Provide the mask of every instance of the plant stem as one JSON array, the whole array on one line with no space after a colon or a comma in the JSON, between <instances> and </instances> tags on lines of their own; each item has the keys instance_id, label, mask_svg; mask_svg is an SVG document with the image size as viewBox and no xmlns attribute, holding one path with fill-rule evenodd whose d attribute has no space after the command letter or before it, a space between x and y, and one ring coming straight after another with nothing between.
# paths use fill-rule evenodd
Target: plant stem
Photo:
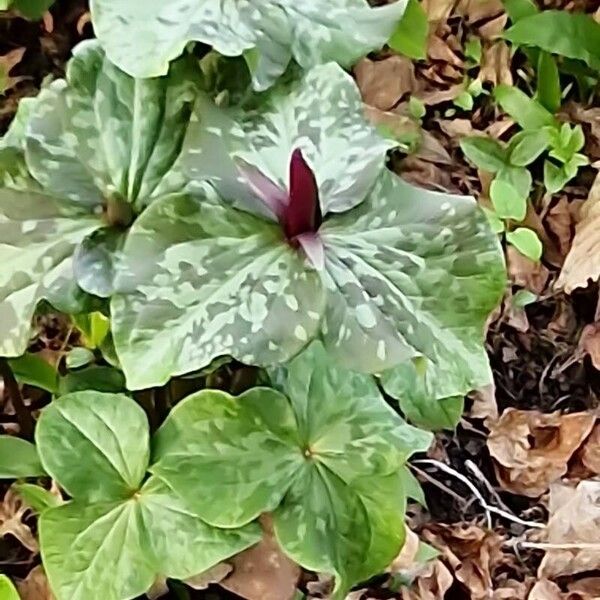
<instances>
[{"instance_id":1,"label":"plant stem","mask_svg":"<svg viewBox=\"0 0 600 600\"><path fill-rule=\"evenodd\" d=\"M10 399L12 403L20 427L21 435L25 438L29 440L33 439L34 428L35 424L31 414L25 405L19 385L9 364L5 358L0 358L0 374L4 382L4 390Z\"/></svg>"}]
</instances>

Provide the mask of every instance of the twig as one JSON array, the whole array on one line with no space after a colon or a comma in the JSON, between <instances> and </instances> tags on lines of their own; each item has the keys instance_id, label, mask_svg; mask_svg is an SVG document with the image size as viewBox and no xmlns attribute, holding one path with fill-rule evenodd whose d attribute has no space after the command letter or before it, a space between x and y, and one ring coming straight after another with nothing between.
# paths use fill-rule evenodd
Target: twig
<instances>
[{"instance_id":1,"label":"twig","mask_svg":"<svg viewBox=\"0 0 600 600\"><path fill-rule=\"evenodd\" d=\"M458 503L464 505L466 502L465 498L462 497L442 483L440 482L424 471L420 469L413 464L409 463L410 468L418 475L443 491L454 498Z\"/></svg>"},{"instance_id":2,"label":"twig","mask_svg":"<svg viewBox=\"0 0 600 600\"><path fill-rule=\"evenodd\" d=\"M533 542L523 541L515 539L505 541L505 545L510 546L516 546L527 549L554 550L595 550L600 551L600 543L584 542L576 543L578 542L570 543L553 543Z\"/></svg>"},{"instance_id":3,"label":"twig","mask_svg":"<svg viewBox=\"0 0 600 600\"><path fill-rule=\"evenodd\" d=\"M527 527L542 529L546 527L543 524L531 521L527 521L487 503L481 493L470 480L456 470L441 462L433 459L422 459L413 461L414 463L427 464L434 466L464 483L475 496L486 513L486 517L488 529L492 528L491 512L500 516L508 520L515 522Z\"/></svg>"},{"instance_id":4,"label":"twig","mask_svg":"<svg viewBox=\"0 0 600 600\"><path fill-rule=\"evenodd\" d=\"M0 358L0 374L4 382L5 391L10 399L12 403L19 424L21 435L25 438L29 440L33 439L34 428L35 424L31 414L25 405L18 383L8 362L5 358Z\"/></svg>"},{"instance_id":5,"label":"twig","mask_svg":"<svg viewBox=\"0 0 600 600\"><path fill-rule=\"evenodd\" d=\"M465 466L483 483L492 496L496 502L502 509L511 514L514 515L514 513L503 501L498 493L491 484L476 464L469 459L465 460Z\"/></svg>"}]
</instances>

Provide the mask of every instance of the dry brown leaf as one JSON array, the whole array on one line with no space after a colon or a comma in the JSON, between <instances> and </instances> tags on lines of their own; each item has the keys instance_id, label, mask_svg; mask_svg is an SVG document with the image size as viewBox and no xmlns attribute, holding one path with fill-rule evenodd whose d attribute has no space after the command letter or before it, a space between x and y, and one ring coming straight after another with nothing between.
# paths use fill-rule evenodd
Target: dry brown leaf
<instances>
[{"instance_id":1,"label":"dry brown leaf","mask_svg":"<svg viewBox=\"0 0 600 600\"><path fill-rule=\"evenodd\" d=\"M509 245L506 249L507 267L510 279L513 284L529 290L539 295L544 291L550 274L547 268L540 262L536 262L526 257L513 247Z\"/></svg>"},{"instance_id":2,"label":"dry brown leaf","mask_svg":"<svg viewBox=\"0 0 600 600\"><path fill-rule=\"evenodd\" d=\"M23 522L30 511L29 507L24 504L18 495L9 489L6 493L0 507L0 538L9 534L13 536L26 548L34 553L38 553L38 544L29 526Z\"/></svg>"},{"instance_id":3,"label":"dry brown leaf","mask_svg":"<svg viewBox=\"0 0 600 600\"><path fill-rule=\"evenodd\" d=\"M394 55L379 61L375 61L365 58L356 65L354 73L365 104L386 111L392 108L405 96L414 92L417 88L413 65L410 59L398 55Z\"/></svg>"},{"instance_id":4,"label":"dry brown leaf","mask_svg":"<svg viewBox=\"0 0 600 600\"><path fill-rule=\"evenodd\" d=\"M422 532L423 537L438 549L443 555L444 561L452 570L457 580L461 582L469 591L471 600L487 600L493 587L492 571L495 567L503 562L504 556L502 550L503 538L493 531L486 531L475 525L462 524L452 525L435 524Z\"/></svg>"},{"instance_id":5,"label":"dry brown leaf","mask_svg":"<svg viewBox=\"0 0 600 600\"><path fill-rule=\"evenodd\" d=\"M457 118L455 119L437 119L436 122L442 131L452 139L457 138L457 143L461 138L469 136L485 136L485 133L474 129L471 120L467 119L461 119Z\"/></svg>"},{"instance_id":6,"label":"dry brown leaf","mask_svg":"<svg viewBox=\"0 0 600 600\"><path fill-rule=\"evenodd\" d=\"M540 577L554 578L559 576L576 574L600 569L600 481L588 480L579 483L576 488L561 484L555 484L550 488L549 507L549 518L546 530L546 542L557 547L547 549L538 571ZM573 544L575 548L564 548L565 544ZM584 547L576 547L579 543Z\"/></svg>"},{"instance_id":7,"label":"dry brown leaf","mask_svg":"<svg viewBox=\"0 0 600 600\"><path fill-rule=\"evenodd\" d=\"M464 66L464 61L455 53L446 40L435 34L434 34L429 37L427 52L429 58L435 60L441 61L462 69Z\"/></svg>"},{"instance_id":8,"label":"dry brown leaf","mask_svg":"<svg viewBox=\"0 0 600 600\"><path fill-rule=\"evenodd\" d=\"M513 85L513 80L511 70L511 52L509 46L503 41L499 41L491 45L487 45L483 48L481 68L477 78L482 82L489 82L494 86L501 84Z\"/></svg>"},{"instance_id":9,"label":"dry brown leaf","mask_svg":"<svg viewBox=\"0 0 600 600\"><path fill-rule=\"evenodd\" d=\"M446 21L457 2L457 0L422 0L422 5L428 17L429 22L434 24Z\"/></svg>"},{"instance_id":10,"label":"dry brown leaf","mask_svg":"<svg viewBox=\"0 0 600 600\"><path fill-rule=\"evenodd\" d=\"M535 584L530 593L527 600L563 600L563 595L558 585L546 579L542 579Z\"/></svg>"},{"instance_id":11,"label":"dry brown leaf","mask_svg":"<svg viewBox=\"0 0 600 600\"><path fill-rule=\"evenodd\" d=\"M567 472L569 460L591 432L596 418L593 414L584 412L565 415L554 413L547 414L537 411L525 411L509 408L492 427L487 442L488 449L494 461L494 465L499 482L503 488L513 493L530 497L538 497L547 491L551 483L556 481Z\"/></svg>"},{"instance_id":12,"label":"dry brown leaf","mask_svg":"<svg viewBox=\"0 0 600 600\"><path fill-rule=\"evenodd\" d=\"M452 585L453 581L452 575L446 566L439 560L435 560L427 563L424 570L417 577L413 582L410 588L401 588L401 600L444 600L446 593Z\"/></svg>"},{"instance_id":13,"label":"dry brown leaf","mask_svg":"<svg viewBox=\"0 0 600 600\"><path fill-rule=\"evenodd\" d=\"M588 472L596 475L600 475L600 424L596 424L591 433L578 453L578 459Z\"/></svg>"},{"instance_id":14,"label":"dry brown leaf","mask_svg":"<svg viewBox=\"0 0 600 600\"><path fill-rule=\"evenodd\" d=\"M300 568L282 552L273 534L271 519L265 516L260 520L265 532L261 541L256 545L242 552L234 557L230 561L234 568L233 573L219 583L223 588L248 600L290 600L295 596L296 587L300 574Z\"/></svg>"},{"instance_id":15,"label":"dry brown leaf","mask_svg":"<svg viewBox=\"0 0 600 600\"><path fill-rule=\"evenodd\" d=\"M563 260L563 262L570 249L574 230L574 213L579 212L575 209L580 208L576 203L569 202L566 196L562 196L557 203L550 207L544 219L544 221L548 229L554 236L557 242L557 246Z\"/></svg>"},{"instance_id":16,"label":"dry brown leaf","mask_svg":"<svg viewBox=\"0 0 600 600\"><path fill-rule=\"evenodd\" d=\"M374 126L383 126L397 139L414 137L419 138L421 134L420 125L414 120L407 116L388 111L383 111L372 106L364 105L364 112L365 116Z\"/></svg>"},{"instance_id":17,"label":"dry brown leaf","mask_svg":"<svg viewBox=\"0 0 600 600\"><path fill-rule=\"evenodd\" d=\"M456 14L463 16L469 23L478 23L485 20L486 21L497 17L504 14L504 8L501 0L460 0L455 10Z\"/></svg>"},{"instance_id":18,"label":"dry brown leaf","mask_svg":"<svg viewBox=\"0 0 600 600\"><path fill-rule=\"evenodd\" d=\"M587 286L589 280L596 281L600 276L600 174L598 174L587 199L581 209L581 220L577 227L570 251L567 255L556 286L564 288L567 293L571 293L574 289Z\"/></svg>"},{"instance_id":19,"label":"dry brown leaf","mask_svg":"<svg viewBox=\"0 0 600 600\"><path fill-rule=\"evenodd\" d=\"M415 566L415 560L419 547L419 537L410 528L406 527L406 538L403 546L399 554L392 562L388 568L387 571L393 574L410 569Z\"/></svg>"},{"instance_id":20,"label":"dry brown leaf","mask_svg":"<svg viewBox=\"0 0 600 600\"><path fill-rule=\"evenodd\" d=\"M600 370L600 322L590 324L586 325L582 331L579 341L579 348L583 355L589 355L593 366L598 370Z\"/></svg>"},{"instance_id":21,"label":"dry brown leaf","mask_svg":"<svg viewBox=\"0 0 600 600\"><path fill-rule=\"evenodd\" d=\"M0 95L13 88L18 83L27 78L23 76L13 77L9 76L11 71L18 63L20 63L26 50L25 46L13 50L4 55L0 56Z\"/></svg>"},{"instance_id":22,"label":"dry brown leaf","mask_svg":"<svg viewBox=\"0 0 600 600\"><path fill-rule=\"evenodd\" d=\"M54 597L51 591L48 580L42 566L40 565L32 569L26 578L16 584L21 600L54 600Z\"/></svg>"},{"instance_id":23,"label":"dry brown leaf","mask_svg":"<svg viewBox=\"0 0 600 600\"><path fill-rule=\"evenodd\" d=\"M490 384L468 395L474 400L469 414L470 418L486 420L486 425L489 425L488 421L493 422L497 420L499 415L496 399L496 393L494 384Z\"/></svg>"}]
</instances>

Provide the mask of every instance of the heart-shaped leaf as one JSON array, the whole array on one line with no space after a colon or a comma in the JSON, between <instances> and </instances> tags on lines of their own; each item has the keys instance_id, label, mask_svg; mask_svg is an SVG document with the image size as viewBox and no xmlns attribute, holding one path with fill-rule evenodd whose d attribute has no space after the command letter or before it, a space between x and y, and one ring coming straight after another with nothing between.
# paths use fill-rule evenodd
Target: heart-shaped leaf
<instances>
[{"instance_id":1,"label":"heart-shaped leaf","mask_svg":"<svg viewBox=\"0 0 600 600\"><path fill-rule=\"evenodd\" d=\"M342 598L351 585L378 572L396 555L403 540L404 495L401 470L411 453L428 448L432 436L406 424L384 401L373 378L334 365L322 345L316 342L287 365L272 371L273 381L282 392L264 388L251 389L237 399L221 391L204 390L182 401L172 412L156 436L152 456L157 461L150 469L181 495L187 505L209 522L223 526L236 526L248 522L263 511L274 511L275 532L285 551L306 568L334 573L339 577L334 598Z\"/></svg>"},{"instance_id":2,"label":"heart-shaped leaf","mask_svg":"<svg viewBox=\"0 0 600 600\"><path fill-rule=\"evenodd\" d=\"M401 0L389 6L371 9L365 0L310 0L300 3L293 0L264 0L260 2L228 2L173 0L167 3L160 0L92 0L91 6L94 29L112 61L132 76L149 77L166 74L170 60L180 55L188 42L196 41L211 45L220 53L227 56L245 55L253 76L255 89L266 89L285 71L292 58L305 69L326 61L335 61L349 67L363 55L382 46L389 38L403 14L407 0Z\"/></svg>"},{"instance_id":3,"label":"heart-shaped leaf","mask_svg":"<svg viewBox=\"0 0 600 600\"><path fill-rule=\"evenodd\" d=\"M124 228L138 212L155 199L183 187L183 178L175 165L190 116L194 95L194 68L186 61L174 62L166 78L136 81L120 71L106 59L97 42L89 41L78 46L67 69L66 80L56 80L47 86L34 101L25 103L9 132L0 145L0 178L5 184L0 190L0 259L6 266L0 274L0 355L17 356L26 350L33 312L41 298L64 307L66 294L75 292L74 273L80 286L92 294L107 295L111 292L115 258L124 234Z\"/></svg>"},{"instance_id":4,"label":"heart-shaped leaf","mask_svg":"<svg viewBox=\"0 0 600 600\"><path fill-rule=\"evenodd\" d=\"M186 508L172 490L153 476L143 484L149 457L148 423L144 411L126 396L91 392L80 392L61 397L44 410L38 424L36 437L42 461L50 475L72 496L72 501L43 510L39 524L42 560L52 588L58 600L85 600L100 596L107 600L128 600L146 592L158 577L186 578L201 572L258 541L261 531L254 524L238 530L220 530L209 526Z\"/></svg>"},{"instance_id":5,"label":"heart-shaped leaf","mask_svg":"<svg viewBox=\"0 0 600 600\"><path fill-rule=\"evenodd\" d=\"M245 113L224 114L205 100L200 102L200 114L206 127L192 131L184 161L193 180L209 179L218 191L196 190L194 198L172 196L152 205L134 225L122 251L124 256L112 304L114 342L131 389L162 385L173 375L201 369L219 355L230 354L246 363L268 365L290 359L312 339L321 336L328 350L346 365L360 371L379 372L422 354L451 372L459 368L461 380L486 364L481 348L483 322L501 294L505 282L499 243L472 199L418 190L384 169L384 158L390 142L382 139L364 122L356 85L335 64L318 67L297 83L273 89L262 107ZM294 237L286 226L293 196L292 161L298 148L316 182L322 225Z\"/></svg>"}]
</instances>

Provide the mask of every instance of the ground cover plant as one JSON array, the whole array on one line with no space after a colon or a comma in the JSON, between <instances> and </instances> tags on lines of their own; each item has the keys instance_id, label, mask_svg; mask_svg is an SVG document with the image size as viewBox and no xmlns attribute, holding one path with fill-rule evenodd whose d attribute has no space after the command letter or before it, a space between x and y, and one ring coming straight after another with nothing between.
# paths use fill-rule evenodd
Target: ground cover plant
<instances>
[{"instance_id":1,"label":"ground cover plant","mask_svg":"<svg viewBox=\"0 0 600 600\"><path fill-rule=\"evenodd\" d=\"M576 217L571 189L589 189L595 124L587 115L598 88L600 25L588 7L527 0L336 2L182 2L75 0L34 6L18 0L5 8L6 38L30 30L35 40L6 59L4 96L10 111L0 146L0 368L3 385L0 442L0 564L9 566L0 578L0 599L119 600L147 597L283 600L372 598L442 599L450 588L460 598L512 597L555 600L562 590L549 579L569 575L551 553L565 541L575 553L598 539L576 539L557 524L562 501L570 514L587 514L595 492L593 479L568 492L555 490L562 476L578 481L596 473L594 396L574 415L523 410L504 400L540 393L537 408L564 408L557 390L571 384L584 399L585 382L571 371L588 354L596 365L596 322L581 331L575 357L548 357L533 385L513 367L521 351L537 366L551 336L526 337L557 302L549 269L564 266L557 285L570 291L600 274L586 266L595 244L596 209L585 205ZM534 499L551 489L547 539L524 537L543 528L541 509L498 496L498 488ZM547 549L537 585L516 567L516 556ZM566 312L549 324L564 345ZM503 537L506 522L517 523L519 539ZM494 398L494 378L502 407L513 406L500 417ZM519 563L532 570L536 561L527 554ZM39 71L22 71L32 58Z\"/></svg>"}]
</instances>

